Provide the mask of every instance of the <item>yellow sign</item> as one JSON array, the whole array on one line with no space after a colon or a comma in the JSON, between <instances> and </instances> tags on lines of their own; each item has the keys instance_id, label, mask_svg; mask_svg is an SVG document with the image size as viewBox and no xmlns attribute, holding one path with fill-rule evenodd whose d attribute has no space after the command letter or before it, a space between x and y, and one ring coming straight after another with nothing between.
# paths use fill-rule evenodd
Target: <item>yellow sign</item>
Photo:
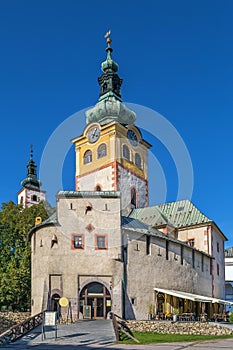
<instances>
[{"instance_id":1,"label":"yellow sign","mask_svg":"<svg viewBox=\"0 0 233 350\"><path fill-rule=\"evenodd\" d=\"M62 307L67 307L69 303L69 300L65 297L63 297L59 299L59 305Z\"/></svg>"}]
</instances>

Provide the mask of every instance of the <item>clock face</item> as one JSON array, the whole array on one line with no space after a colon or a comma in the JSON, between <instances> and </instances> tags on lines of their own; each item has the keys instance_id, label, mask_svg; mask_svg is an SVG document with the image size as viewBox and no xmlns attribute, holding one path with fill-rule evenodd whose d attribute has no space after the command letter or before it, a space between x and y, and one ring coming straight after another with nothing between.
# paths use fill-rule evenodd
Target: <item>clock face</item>
<instances>
[{"instance_id":1,"label":"clock face","mask_svg":"<svg viewBox=\"0 0 233 350\"><path fill-rule=\"evenodd\" d=\"M133 146L137 146L138 142L137 136L134 131L130 129L129 131L128 129L127 136L130 142Z\"/></svg>"},{"instance_id":2,"label":"clock face","mask_svg":"<svg viewBox=\"0 0 233 350\"><path fill-rule=\"evenodd\" d=\"M91 128L90 129L88 132L88 140L90 143L94 143L99 139L100 135L100 130L98 126L95 126Z\"/></svg>"}]
</instances>

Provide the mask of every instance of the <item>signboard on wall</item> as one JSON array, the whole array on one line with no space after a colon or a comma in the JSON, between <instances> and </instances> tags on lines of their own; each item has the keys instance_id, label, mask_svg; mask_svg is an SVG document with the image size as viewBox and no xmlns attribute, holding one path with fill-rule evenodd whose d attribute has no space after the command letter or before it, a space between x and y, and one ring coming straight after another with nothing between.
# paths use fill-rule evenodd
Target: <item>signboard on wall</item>
<instances>
[{"instance_id":1,"label":"signboard on wall","mask_svg":"<svg viewBox=\"0 0 233 350\"><path fill-rule=\"evenodd\" d=\"M91 306L89 305L84 305L83 308L83 318L90 319L91 319Z\"/></svg>"}]
</instances>

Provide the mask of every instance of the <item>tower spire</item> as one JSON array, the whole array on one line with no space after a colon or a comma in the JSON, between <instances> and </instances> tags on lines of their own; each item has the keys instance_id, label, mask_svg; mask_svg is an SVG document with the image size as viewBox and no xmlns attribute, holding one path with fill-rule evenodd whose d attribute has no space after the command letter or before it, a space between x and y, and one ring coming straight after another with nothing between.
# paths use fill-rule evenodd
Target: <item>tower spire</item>
<instances>
[{"instance_id":1,"label":"tower spire","mask_svg":"<svg viewBox=\"0 0 233 350\"><path fill-rule=\"evenodd\" d=\"M33 147L34 146L30 145L30 157L29 161L27 165L27 176L21 183L22 186L29 189L40 189L41 183L37 178L37 170L36 172L37 167L33 159Z\"/></svg>"},{"instance_id":2,"label":"tower spire","mask_svg":"<svg viewBox=\"0 0 233 350\"><path fill-rule=\"evenodd\" d=\"M112 58L112 52L113 50L111 46L112 42L110 35L111 31L109 30L105 35L107 46L106 50L107 54L106 60L101 64L102 74L98 79L98 82L100 86L100 92L99 99L96 105L86 111L86 123L89 124L93 122L97 122L101 125L104 125L113 121L119 122L123 125L128 125L133 124L136 119L136 114L125 106L122 102L120 89L123 81L117 74L118 69L118 65Z\"/></svg>"},{"instance_id":3,"label":"tower spire","mask_svg":"<svg viewBox=\"0 0 233 350\"><path fill-rule=\"evenodd\" d=\"M120 89L123 80L115 73L118 71L118 65L112 58L112 54L113 50L111 46L112 41L110 37L110 35L111 31L109 30L105 35L107 46L106 50L107 54L106 61L102 62L101 67L103 74L98 79L98 80L100 87L100 96L99 100L101 100L110 96L114 96L117 99L121 101L121 94Z\"/></svg>"}]
</instances>

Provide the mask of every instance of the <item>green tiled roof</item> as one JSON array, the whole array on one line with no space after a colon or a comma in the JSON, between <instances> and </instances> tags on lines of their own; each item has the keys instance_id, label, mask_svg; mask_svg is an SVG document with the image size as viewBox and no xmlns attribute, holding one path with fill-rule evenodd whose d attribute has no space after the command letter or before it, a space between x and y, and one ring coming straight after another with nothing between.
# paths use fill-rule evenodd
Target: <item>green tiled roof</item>
<instances>
[{"instance_id":1,"label":"green tiled roof","mask_svg":"<svg viewBox=\"0 0 233 350\"><path fill-rule=\"evenodd\" d=\"M195 207L191 201L187 200L181 200L183 201L172 202L158 205L144 208L140 208L133 210L130 216L139 220L147 224L155 227L160 226L166 225L168 224L177 228L186 227L195 225L209 223L213 221L203 214L200 210Z\"/></svg>"}]
</instances>

